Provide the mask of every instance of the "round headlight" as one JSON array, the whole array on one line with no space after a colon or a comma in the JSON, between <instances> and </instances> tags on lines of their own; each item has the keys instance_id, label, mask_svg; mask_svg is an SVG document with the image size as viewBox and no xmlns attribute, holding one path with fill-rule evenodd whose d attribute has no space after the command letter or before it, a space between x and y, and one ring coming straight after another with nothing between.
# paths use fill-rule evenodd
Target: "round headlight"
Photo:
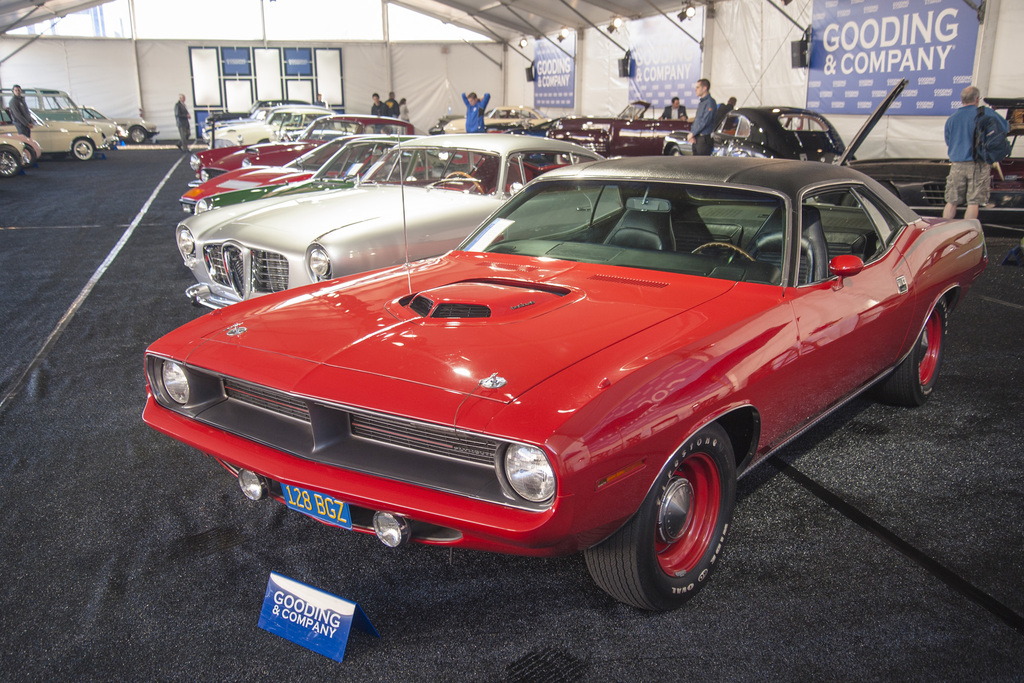
<instances>
[{"instance_id":1,"label":"round headlight","mask_svg":"<svg viewBox=\"0 0 1024 683\"><path fill-rule=\"evenodd\" d=\"M317 245L311 248L308 253L307 260L310 271L317 280L325 280L331 278L331 265L329 255L321 246Z\"/></svg>"},{"instance_id":2,"label":"round headlight","mask_svg":"<svg viewBox=\"0 0 1024 683\"><path fill-rule=\"evenodd\" d=\"M184 258L193 254L195 249L195 241L193 235L187 227L182 227L178 230L177 243L179 250Z\"/></svg>"},{"instance_id":3,"label":"round headlight","mask_svg":"<svg viewBox=\"0 0 1024 683\"><path fill-rule=\"evenodd\" d=\"M164 390L171 399L179 404L183 405L187 403L189 399L190 390L187 376L182 366L178 363L173 361L165 360L162 365L162 378Z\"/></svg>"},{"instance_id":4,"label":"round headlight","mask_svg":"<svg viewBox=\"0 0 1024 683\"><path fill-rule=\"evenodd\" d=\"M197 172L200 168L201 162L197 154L192 154L189 160L189 164L192 170Z\"/></svg>"},{"instance_id":5,"label":"round headlight","mask_svg":"<svg viewBox=\"0 0 1024 683\"><path fill-rule=\"evenodd\" d=\"M213 208L211 200L207 198L199 199L194 208L194 213L199 214L207 211Z\"/></svg>"},{"instance_id":6,"label":"round headlight","mask_svg":"<svg viewBox=\"0 0 1024 683\"><path fill-rule=\"evenodd\" d=\"M252 161L251 159L247 157L240 164L244 167L251 167L252 165Z\"/></svg>"},{"instance_id":7,"label":"round headlight","mask_svg":"<svg viewBox=\"0 0 1024 683\"><path fill-rule=\"evenodd\" d=\"M541 449L532 446L513 444L506 451L504 462L505 473L509 483L520 496L532 502L542 502L551 498L555 489L555 480L554 473L544 453Z\"/></svg>"},{"instance_id":8,"label":"round headlight","mask_svg":"<svg viewBox=\"0 0 1024 683\"><path fill-rule=\"evenodd\" d=\"M207 169L203 168L200 172L200 181L205 182L210 179L209 178L209 173Z\"/></svg>"}]
</instances>

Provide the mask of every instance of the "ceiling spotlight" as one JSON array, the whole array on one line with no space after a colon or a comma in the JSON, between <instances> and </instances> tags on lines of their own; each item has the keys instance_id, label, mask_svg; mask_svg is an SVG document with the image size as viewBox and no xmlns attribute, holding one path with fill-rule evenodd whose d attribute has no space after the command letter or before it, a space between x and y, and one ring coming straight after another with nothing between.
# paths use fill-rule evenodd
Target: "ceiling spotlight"
<instances>
[{"instance_id":1,"label":"ceiling spotlight","mask_svg":"<svg viewBox=\"0 0 1024 683\"><path fill-rule=\"evenodd\" d=\"M680 22L694 17L696 13L696 9L692 3L688 2L684 3L681 12L677 16Z\"/></svg>"},{"instance_id":2,"label":"ceiling spotlight","mask_svg":"<svg viewBox=\"0 0 1024 683\"><path fill-rule=\"evenodd\" d=\"M606 29L609 34L613 33L623 25L623 20L619 17L615 17Z\"/></svg>"},{"instance_id":3,"label":"ceiling spotlight","mask_svg":"<svg viewBox=\"0 0 1024 683\"><path fill-rule=\"evenodd\" d=\"M525 36L520 39L519 43L519 47L522 48L526 48L528 45L528 40Z\"/></svg>"},{"instance_id":4,"label":"ceiling spotlight","mask_svg":"<svg viewBox=\"0 0 1024 683\"><path fill-rule=\"evenodd\" d=\"M558 37L558 41L561 42L565 40L569 36L570 32L567 27L563 27L559 32Z\"/></svg>"}]
</instances>

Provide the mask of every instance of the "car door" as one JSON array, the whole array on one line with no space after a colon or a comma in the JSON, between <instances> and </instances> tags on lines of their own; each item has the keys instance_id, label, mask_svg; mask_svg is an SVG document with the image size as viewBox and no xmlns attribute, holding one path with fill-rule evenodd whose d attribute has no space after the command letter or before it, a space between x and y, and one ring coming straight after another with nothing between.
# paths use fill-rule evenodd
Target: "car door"
<instances>
[{"instance_id":1,"label":"car door","mask_svg":"<svg viewBox=\"0 0 1024 683\"><path fill-rule=\"evenodd\" d=\"M907 334L914 303L908 289L909 269L901 254L890 246L892 237L902 226L899 219L862 187L852 185L817 190L806 194L801 203L799 255L791 248L790 256L799 258L796 287L786 288L798 329L801 372L797 380L806 398L802 407L808 418L822 412L892 367ZM832 275L828 268L829 260L844 253L860 257L865 265L860 273L842 278Z\"/></svg>"}]
</instances>

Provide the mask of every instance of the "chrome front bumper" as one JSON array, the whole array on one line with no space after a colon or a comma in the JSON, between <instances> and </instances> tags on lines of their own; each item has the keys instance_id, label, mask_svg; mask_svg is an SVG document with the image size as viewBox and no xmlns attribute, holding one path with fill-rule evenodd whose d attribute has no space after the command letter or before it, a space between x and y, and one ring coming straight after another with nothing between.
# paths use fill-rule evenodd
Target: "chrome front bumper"
<instances>
[{"instance_id":1,"label":"chrome front bumper","mask_svg":"<svg viewBox=\"0 0 1024 683\"><path fill-rule=\"evenodd\" d=\"M185 292L186 296L194 306L204 306L216 310L238 302L238 299L230 299L214 293L208 284L198 283L187 288Z\"/></svg>"}]
</instances>

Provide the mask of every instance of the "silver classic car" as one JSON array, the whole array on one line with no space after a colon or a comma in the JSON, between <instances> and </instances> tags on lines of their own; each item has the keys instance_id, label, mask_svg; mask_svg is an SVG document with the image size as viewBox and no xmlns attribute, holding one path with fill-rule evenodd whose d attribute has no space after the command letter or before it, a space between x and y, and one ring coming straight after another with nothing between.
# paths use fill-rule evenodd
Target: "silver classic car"
<instances>
[{"instance_id":1,"label":"silver classic car","mask_svg":"<svg viewBox=\"0 0 1024 683\"><path fill-rule=\"evenodd\" d=\"M297 196L281 196L224 207L185 219L177 227L176 238L181 257L198 281L185 292L194 304L217 308L257 296L323 280L439 255L456 246L506 199L535 177L554 168L597 159L601 156L572 143L527 136L464 134L413 140L392 148L352 189L319 191Z\"/></svg>"}]
</instances>

